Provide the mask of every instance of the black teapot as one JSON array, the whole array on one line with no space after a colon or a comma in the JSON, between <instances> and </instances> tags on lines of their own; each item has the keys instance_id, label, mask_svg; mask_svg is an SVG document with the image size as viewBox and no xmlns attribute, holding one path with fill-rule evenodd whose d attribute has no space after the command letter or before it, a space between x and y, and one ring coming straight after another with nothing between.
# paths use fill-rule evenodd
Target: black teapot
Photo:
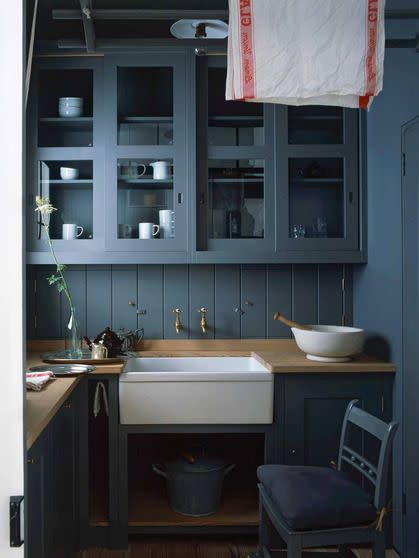
<instances>
[{"instance_id":1,"label":"black teapot","mask_svg":"<svg viewBox=\"0 0 419 558\"><path fill-rule=\"evenodd\" d=\"M97 335L93 342L87 337L82 337L91 351L93 344L101 344L105 346L108 350L108 358L113 358L121 353L124 340L120 338L117 334L110 329L110 327L106 327L102 332Z\"/></svg>"}]
</instances>

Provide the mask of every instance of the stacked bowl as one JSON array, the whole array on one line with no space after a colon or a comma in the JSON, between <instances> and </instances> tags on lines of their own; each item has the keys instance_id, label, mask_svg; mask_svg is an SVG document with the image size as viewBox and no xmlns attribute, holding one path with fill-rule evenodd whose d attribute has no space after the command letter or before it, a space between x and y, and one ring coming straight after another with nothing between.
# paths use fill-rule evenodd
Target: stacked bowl
<instances>
[{"instance_id":1,"label":"stacked bowl","mask_svg":"<svg viewBox=\"0 0 419 558\"><path fill-rule=\"evenodd\" d=\"M74 117L78 117L82 116L83 112L83 98L75 97L60 97L59 99L58 112L60 117L69 118Z\"/></svg>"}]
</instances>

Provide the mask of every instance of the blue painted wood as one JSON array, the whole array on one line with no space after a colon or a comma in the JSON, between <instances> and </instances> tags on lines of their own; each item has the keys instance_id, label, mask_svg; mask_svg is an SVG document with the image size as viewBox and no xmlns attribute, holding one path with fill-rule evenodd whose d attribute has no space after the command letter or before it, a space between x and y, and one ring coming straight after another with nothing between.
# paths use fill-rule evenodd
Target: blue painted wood
<instances>
[{"instance_id":1,"label":"blue painted wood","mask_svg":"<svg viewBox=\"0 0 419 558\"><path fill-rule=\"evenodd\" d=\"M215 330L215 316L214 277L214 266L210 265L196 265L194 266L189 266L189 286L190 284L189 295L190 302L189 309L189 322L190 326L189 337L196 339L214 338ZM200 310L202 307L207 309L206 317L207 325L205 334L202 331L200 322L201 316Z\"/></svg>"},{"instance_id":2,"label":"blue painted wood","mask_svg":"<svg viewBox=\"0 0 419 558\"><path fill-rule=\"evenodd\" d=\"M241 271L241 306L244 312L241 317L241 338L262 338L266 337L266 266L261 266L243 265Z\"/></svg>"},{"instance_id":3,"label":"blue painted wood","mask_svg":"<svg viewBox=\"0 0 419 558\"><path fill-rule=\"evenodd\" d=\"M171 339L181 338L189 338L189 299L188 295L189 287L189 276L187 266L173 265L171 266L165 266L164 271L164 337ZM175 315L174 311L178 307L181 311L180 318L184 328L177 334L175 328Z\"/></svg>"},{"instance_id":4,"label":"blue painted wood","mask_svg":"<svg viewBox=\"0 0 419 558\"><path fill-rule=\"evenodd\" d=\"M162 265L144 265L138 267L138 326L144 328L144 334L145 338L163 338L164 334L163 329L163 285L164 269Z\"/></svg>"},{"instance_id":5,"label":"blue painted wood","mask_svg":"<svg viewBox=\"0 0 419 558\"><path fill-rule=\"evenodd\" d=\"M287 316L292 316L292 267L289 265L267 265L267 336L270 338L288 338L292 337L292 333L290 329L279 321L273 320L274 313L278 311Z\"/></svg>"},{"instance_id":6,"label":"blue painted wood","mask_svg":"<svg viewBox=\"0 0 419 558\"><path fill-rule=\"evenodd\" d=\"M318 267L314 265L293 266L293 319L302 323L313 324L318 323Z\"/></svg>"},{"instance_id":7,"label":"blue painted wood","mask_svg":"<svg viewBox=\"0 0 419 558\"><path fill-rule=\"evenodd\" d=\"M79 324L79 330L82 336L86 334L86 270L85 266L73 266L68 268L65 273L66 280L70 290L72 300L77 312L77 317ZM64 331L68 323L70 307L65 296L62 293L61 298L61 320L63 331Z\"/></svg>"},{"instance_id":8,"label":"blue painted wood","mask_svg":"<svg viewBox=\"0 0 419 558\"><path fill-rule=\"evenodd\" d=\"M117 330L125 329L126 330L132 330L137 328L137 266L128 266L126 267L117 267L112 269L112 329Z\"/></svg>"},{"instance_id":9,"label":"blue painted wood","mask_svg":"<svg viewBox=\"0 0 419 558\"><path fill-rule=\"evenodd\" d=\"M110 326L112 322L112 273L111 266L87 266L86 275L86 312L87 336L93 338L108 325Z\"/></svg>"},{"instance_id":10,"label":"blue painted wood","mask_svg":"<svg viewBox=\"0 0 419 558\"><path fill-rule=\"evenodd\" d=\"M342 316L344 312L343 303L342 281L343 277L343 266L327 265L319 265L318 270L318 323L325 325L342 325Z\"/></svg>"},{"instance_id":11,"label":"blue painted wood","mask_svg":"<svg viewBox=\"0 0 419 558\"><path fill-rule=\"evenodd\" d=\"M63 337L61 315L61 298L57 290L54 286L50 286L47 281L47 277L55 273L55 266L42 266L37 268L35 273L36 279L36 293L35 316L30 318L30 320L36 320L36 337L41 339L44 338L58 339Z\"/></svg>"},{"instance_id":12,"label":"blue painted wood","mask_svg":"<svg viewBox=\"0 0 419 558\"><path fill-rule=\"evenodd\" d=\"M219 339L240 338L241 311L240 288L240 267L232 265L215 265L215 337Z\"/></svg>"}]
</instances>

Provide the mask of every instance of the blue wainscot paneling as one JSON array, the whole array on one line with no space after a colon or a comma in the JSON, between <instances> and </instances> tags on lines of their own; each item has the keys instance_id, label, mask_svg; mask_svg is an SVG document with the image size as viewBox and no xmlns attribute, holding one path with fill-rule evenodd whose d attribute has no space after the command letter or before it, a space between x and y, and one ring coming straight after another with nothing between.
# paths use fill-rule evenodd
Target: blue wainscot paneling
<instances>
[{"instance_id":1,"label":"blue wainscot paneling","mask_svg":"<svg viewBox=\"0 0 419 558\"><path fill-rule=\"evenodd\" d=\"M108 325L117 330L144 327L146 338L291 338L290 330L272 319L277 310L293 318L310 323L341 324L345 314L347 324L351 325L351 267L339 264L279 265L186 265L68 266L67 275L79 313L82 332L91 338ZM47 282L46 278L54 269L48 266L29 266L27 287L28 291L28 337L32 339L61 339L67 314L67 303ZM183 328L177 335L174 327L175 307L180 309ZM201 331L199 310L203 307L207 309L207 329L205 334Z\"/></svg>"}]
</instances>

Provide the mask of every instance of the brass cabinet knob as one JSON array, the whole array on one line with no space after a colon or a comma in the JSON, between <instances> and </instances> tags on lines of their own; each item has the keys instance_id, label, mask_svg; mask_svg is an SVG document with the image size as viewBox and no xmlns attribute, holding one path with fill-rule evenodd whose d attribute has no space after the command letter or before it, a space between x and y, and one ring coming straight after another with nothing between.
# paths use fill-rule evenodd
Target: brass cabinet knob
<instances>
[{"instance_id":1,"label":"brass cabinet knob","mask_svg":"<svg viewBox=\"0 0 419 558\"><path fill-rule=\"evenodd\" d=\"M27 464L30 465L36 464L35 463L35 459L33 458L28 458L27 460Z\"/></svg>"}]
</instances>

